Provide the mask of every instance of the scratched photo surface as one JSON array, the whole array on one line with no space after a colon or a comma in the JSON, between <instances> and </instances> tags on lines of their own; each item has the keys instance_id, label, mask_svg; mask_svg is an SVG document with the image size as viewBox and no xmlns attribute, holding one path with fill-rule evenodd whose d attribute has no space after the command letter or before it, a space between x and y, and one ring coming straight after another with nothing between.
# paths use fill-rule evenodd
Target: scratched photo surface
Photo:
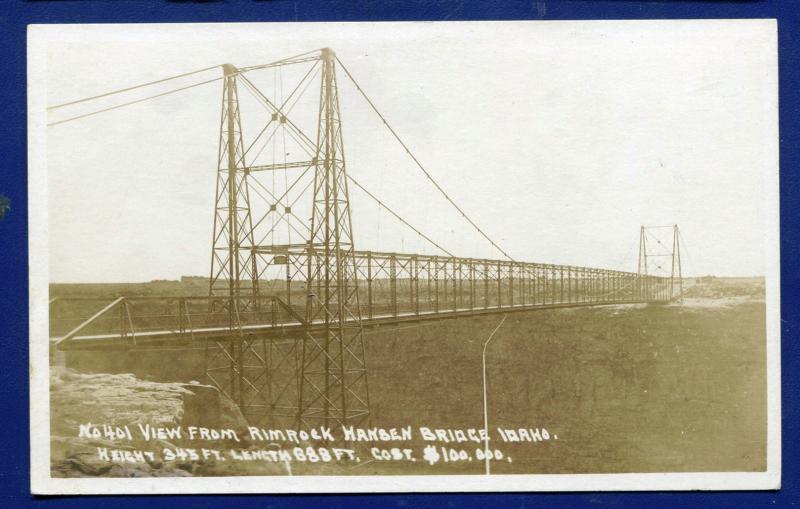
<instances>
[{"instance_id":1,"label":"scratched photo surface","mask_svg":"<svg viewBox=\"0 0 800 509\"><path fill-rule=\"evenodd\" d=\"M777 462L771 444L777 424L777 340L768 325L777 319L777 83L775 25L770 22L681 22L288 24L203 26L31 27L37 55L31 130L38 140L31 166L43 176L42 289L34 296L48 325L31 332L44 385L31 404L42 409L46 476L52 479L468 475L478 480L515 474L772 473ZM344 482L342 490L369 491L370 485Z\"/></svg>"}]
</instances>

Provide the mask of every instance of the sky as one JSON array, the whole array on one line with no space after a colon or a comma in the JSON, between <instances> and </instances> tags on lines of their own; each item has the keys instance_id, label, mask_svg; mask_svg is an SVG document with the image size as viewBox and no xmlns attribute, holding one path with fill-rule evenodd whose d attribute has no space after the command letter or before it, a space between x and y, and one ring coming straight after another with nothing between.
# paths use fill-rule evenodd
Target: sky
<instances>
[{"instance_id":1,"label":"sky","mask_svg":"<svg viewBox=\"0 0 800 509\"><path fill-rule=\"evenodd\" d=\"M32 93L45 94L49 106L228 62L240 67L264 63L318 48L331 47L418 160L471 219L516 260L635 270L640 225L679 224L685 275L761 276L772 253L766 232L777 231L777 62L774 24L768 21L622 22L503 22L64 26L37 27L30 35L46 40L45 79L30 82ZM30 133L46 139L49 271L52 282L115 282L172 279L209 273L222 85L218 80L199 87ZM436 191L339 69L337 77L348 174L436 242L457 255L503 259ZM436 250L357 189L350 188L356 249L437 254ZM221 76L219 68L135 91L51 111L47 117L51 122ZM272 100L284 99L307 68L285 71L257 71L248 77ZM265 121L265 111L240 89L244 144L248 145ZM294 115L312 131L319 85L317 80L299 100ZM295 158L298 154L277 135L262 158ZM292 177L281 173L261 181L279 190Z\"/></svg>"}]
</instances>

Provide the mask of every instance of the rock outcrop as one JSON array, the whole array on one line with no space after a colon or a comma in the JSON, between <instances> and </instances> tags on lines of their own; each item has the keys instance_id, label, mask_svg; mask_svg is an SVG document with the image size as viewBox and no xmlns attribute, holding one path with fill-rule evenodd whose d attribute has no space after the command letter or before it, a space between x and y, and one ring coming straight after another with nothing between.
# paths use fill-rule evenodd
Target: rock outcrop
<instances>
[{"instance_id":1,"label":"rock outcrop","mask_svg":"<svg viewBox=\"0 0 800 509\"><path fill-rule=\"evenodd\" d=\"M51 467L53 476L67 477L98 476L130 477L153 476L192 476L198 468L207 474L215 468L211 460L163 462L159 455L144 462L126 464L105 460L98 456L98 447L123 451L146 450L157 451L182 445L161 440L145 441L139 433L132 433L132 440L114 440L96 437L80 437L78 433L81 424L91 423L97 425L125 425L134 430L138 424L163 427L190 425L246 430L246 422L236 406L219 393L216 388L198 383L165 383L142 380L131 374L86 374L63 368L53 367L51 374Z\"/></svg>"}]
</instances>

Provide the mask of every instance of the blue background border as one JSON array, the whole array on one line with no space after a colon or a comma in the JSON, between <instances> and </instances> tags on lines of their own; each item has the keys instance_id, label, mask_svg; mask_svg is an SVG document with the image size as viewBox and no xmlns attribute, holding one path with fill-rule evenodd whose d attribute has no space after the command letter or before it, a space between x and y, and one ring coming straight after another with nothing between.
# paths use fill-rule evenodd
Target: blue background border
<instances>
[{"instance_id":1,"label":"blue background border","mask_svg":"<svg viewBox=\"0 0 800 509\"><path fill-rule=\"evenodd\" d=\"M659 2L590 0L479 2L448 0L391 2L362 0L319 2L238 0L197 2L185 1L34 1L0 0L0 192L11 199L11 209L0 223L0 377L0 494L1 507L28 507L35 506L88 508L181 507L323 507L370 508L378 506L417 507L483 507L490 506L537 507L621 507L645 505L656 507L762 507L800 504L798 485L798 401L796 373L800 367L795 331L798 320L798 225L798 176L800 119L800 2L793 0L735 1L687 1ZM783 489L777 492L708 493L522 494L486 494L310 496L70 497L37 498L29 495L28 331L26 99L26 25L30 23L94 23L285 21L464 20L501 19L649 19L654 18L778 18L779 37L780 89L782 364Z\"/></svg>"}]
</instances>

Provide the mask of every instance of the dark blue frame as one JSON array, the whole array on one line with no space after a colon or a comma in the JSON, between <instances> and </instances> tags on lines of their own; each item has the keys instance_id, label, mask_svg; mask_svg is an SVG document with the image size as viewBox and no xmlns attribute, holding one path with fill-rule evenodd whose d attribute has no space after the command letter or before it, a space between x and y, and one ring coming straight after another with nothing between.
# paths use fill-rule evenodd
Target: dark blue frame
<instances>
[{"instance_id":1,"label":"dark blue frame","mask_svg":"<svg viewBox=\"0 0 800 509\"><path fill-rule=\"evenodd\" d=\"M323 507L370 508L378 506L433 507L537 506L556 507L622 507L646 505L653 507L758 507L790 505L800 500L798 485L798 382L794 375L800 367L798 348L794 342L798 325L798 304L800 220L794 213L800 201L800 151L800 4L795 0L731 1L660 1L548 0L466 2L461 0L365 1L282 1L234 0L224 1L43 1L4 0L0 5L0 193L11 199L11 209L0 223L0 359L0 398L2 402L0 442L0 507L54 506L83 508L194 507ZM494 494L281 496L101 497L32 497L29 492L28 331L26 97L26 25L30 23L87 23L300 21L456 20L513 19L650 19L654 18L778 18L779 34L780 92L782 358L783 489L777 492L557 494Z\"/></svg>"}]
</instances>

